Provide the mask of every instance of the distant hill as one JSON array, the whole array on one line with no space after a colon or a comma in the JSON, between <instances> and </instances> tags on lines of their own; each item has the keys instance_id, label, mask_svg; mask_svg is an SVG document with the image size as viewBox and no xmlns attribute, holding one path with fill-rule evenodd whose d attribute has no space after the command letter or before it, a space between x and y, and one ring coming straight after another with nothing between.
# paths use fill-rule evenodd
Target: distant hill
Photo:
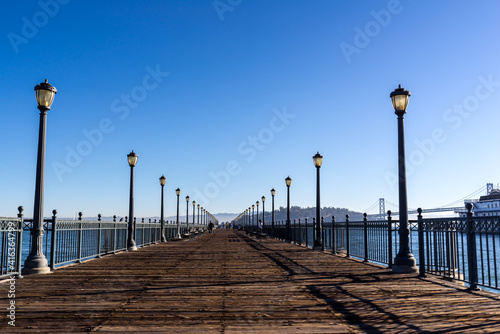
<instances>
[{"instance_id":1,"label":"distant hill","mask_svg":"<svg viewBox=\"0 0 500 334\"><path fill-rule=\"evenodd\" d=\"M362 213L349 210L350 209L344 208L325 207L321 209L321 216L327 221L331 221L331 217L335 215L336 221L344 221L347 214L350 216L350 220L362 220L363 218ZM303 219L307 218L312 220L313 217L316 217L316 207L311 207L303 208L296 206L291 206L290 209L290 218L293 222L294 219ZM281 207L277 210L275 210L275 221L286 221L287 215L287 211L286 207ZM272 218L272 212L267 212L266 210L265 219L266 222L270 222ZM261 219L263 213L259 212L259 218Z\"/></svg>"},{"instance_id":2,"label":"distant hill","mask_svg":"<svg viewBox=\"0 0 500 334\"><path fill-rule=\"evenodd\" d=\"M350 220L354 221L358 221L363 219L363 214L359 212L352 211L346 208L325 207L321 209L321 215L326 221L330 222L332 218L330 217L335 216L336 221L345 221L346 215L349 215ZM302 208L298 206L291 206L290 209L290 218L293 222L294 219L298 220L299 219L304 220L306 217L312 221L312 217L316 217L316 208L312 207ZM285 207L281 207L277 210L275 210L275 221L286 221L287 215L287 210ZM265 221L269 223L272 219L272 212L266 210L265 217ZM254 219L262 219L262 211L259 211L259 217ZM257 212L255 209L255 216Z\"/></svg>"}]
</instances>

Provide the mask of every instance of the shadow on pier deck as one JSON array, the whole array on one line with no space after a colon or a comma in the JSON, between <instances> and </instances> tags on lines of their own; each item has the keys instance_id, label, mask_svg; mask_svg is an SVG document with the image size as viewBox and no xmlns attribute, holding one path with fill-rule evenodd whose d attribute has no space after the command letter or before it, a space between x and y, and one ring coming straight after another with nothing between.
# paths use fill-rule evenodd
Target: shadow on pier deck
<instances>
[{"instance_id":1,"label":"shadow on pier deck","mask_svg":"<svg viewBox=\"0 0 500 334\"><path fill-rule=\"evenodd\" d=\"M418 279L415 275L393 274L387 269L273 240L255 240L239 232L230 230L218 230L211 234L188 241L177 241L142 248L135 252L126 252L56 270L53 274L29 276L16 280L16 328L9 326L7 316L2 316L0 331L20 333L29 332L57 333L94 332L137 333L227 333L233 332L276 333L345 333L431 332L444 333L473 332L500 332L500 297L489 292L469 292L463 287L434 278ZM1 283L0 305L6 313L8 284Z\"/></svg>"}]
</instances>

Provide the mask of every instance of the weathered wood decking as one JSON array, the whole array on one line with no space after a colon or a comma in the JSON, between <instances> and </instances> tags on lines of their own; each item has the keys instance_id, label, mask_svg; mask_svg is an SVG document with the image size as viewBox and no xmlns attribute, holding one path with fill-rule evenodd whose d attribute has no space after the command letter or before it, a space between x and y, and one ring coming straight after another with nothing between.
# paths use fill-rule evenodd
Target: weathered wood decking
<instances>
[{"instance_id":1,"label":"weathered wood decking","mask_svg":"<svg viewBox=\"0 0 500 334\"><path fill-rule=\"evenodd\" d=\"M387 269L273 240L255 240L233 230L218 230L211 234L189 241L178 241L142 248L135 252L127 252L60 269L49 275L28 276L16 281L16 328L8 326L6 314L8 284L0 283L0 304L4 314L0 321L0 333L15 332L72 333L86 331L128 333L228 333L232 332L277 333L379 333L424 332L459 333L500 332L500 297L486 292L468 293L465 288L436 278L419 279L412 275L393 274Z\"/></svg>"}]
</instances>

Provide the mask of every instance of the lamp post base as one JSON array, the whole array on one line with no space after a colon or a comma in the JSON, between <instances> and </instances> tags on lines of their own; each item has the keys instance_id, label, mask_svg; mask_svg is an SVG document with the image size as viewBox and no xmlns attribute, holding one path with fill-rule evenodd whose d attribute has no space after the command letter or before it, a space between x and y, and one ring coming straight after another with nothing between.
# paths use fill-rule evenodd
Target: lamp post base
<instances>
[{"instance_id":1,"label":"lamp post base","mask_svg":"<svg viewBox=\"0 0 500 334\"><path fill-rule=\"evenodd\" d=\"M313 250L324 251L324 246L322 244L316 243L315 243L312 248Z\"/></svg>"},{"instance_id":2,"label":"lamp post base","mask_svg":"<svg viewBox=\"0 0 500 334\"><path fill-rule=\"evenodd\" d=\"M36 257L29 259L26 260L23 268L21 272L22 275L41 274L47 274L51 272L50 268L48 265L47 260L44 255L44 257Z\"/></svg>"},{"instance_id":3,"label":"lamp post base","mask_svg":"<svg viewBox=\"0 0 500 334\"><path fill-rule=\"evenodd\" d=\"M399 257L397 256L394 260L394 264L392 270L392 272L397 273L418 273L419 269L416 265L416 261L414 257L413 256L405 257Z\"/></svg>"},{"instance_id":4,"label":"lamp post base","mask_svg":"<svg viewBox=\"0 0 500 334\"><path fill-rule=\"evenodd\" d=\"M22 269L21 274L23 275L42 274L48 274L51 272L50 267L46 266L47 267L33 268L29 269L25 268Z\"/></svg>"},{"instance_id":5,"label":"lamp post base","mask_svg":"<svg viewBox=\"0 0 500 334\"><path fill-rule=\"evenodd\" d=\"M137 249L136 243L134 242L129 242L127 247L127 251L136 251Z\"/></svg>"}]
</instances>

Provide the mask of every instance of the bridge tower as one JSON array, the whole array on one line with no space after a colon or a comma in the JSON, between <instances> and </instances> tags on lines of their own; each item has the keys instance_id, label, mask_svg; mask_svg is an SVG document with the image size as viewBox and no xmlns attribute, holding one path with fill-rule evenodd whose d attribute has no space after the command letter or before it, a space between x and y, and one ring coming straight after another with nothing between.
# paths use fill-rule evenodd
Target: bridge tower
<instances>
[{"instance_id":1,"label":"bridge tower","mask_svg":"<svg viewBox=\"0 0 500 334\"><path fill-rule=\"evenodd\" d=\"M385 220L386 213L385 208L385 199L383 198L379 198L379 219L384 220Z\"/></svg>"},{"instance_id":2,"label":"bridge tower","mask_svg":"<svg viewBox=\"0 0 500 334\"><path fill-rule=\"evenodd\" d=\"M493 183L487 183L486 188L486 195L489 195L490 193L493 189Z\"/></svg>"}]
</instances>

